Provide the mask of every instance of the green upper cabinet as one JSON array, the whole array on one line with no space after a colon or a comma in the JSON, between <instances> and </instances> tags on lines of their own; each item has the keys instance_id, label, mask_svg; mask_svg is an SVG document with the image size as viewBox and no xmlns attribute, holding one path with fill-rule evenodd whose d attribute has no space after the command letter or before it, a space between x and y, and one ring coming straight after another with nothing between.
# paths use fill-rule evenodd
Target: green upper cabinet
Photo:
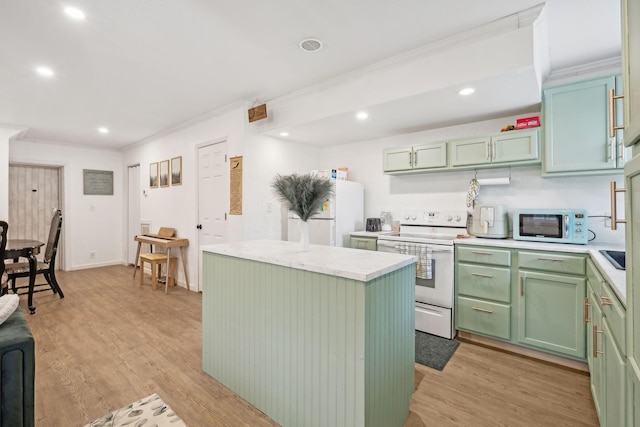
<instances>
[{"instance_id":1,"label":"green upper cabinet","mask_svg":"<svg viewBox=\"0 0 640 427\"><path fill-rule=\"evenodd\" d=\"M615 128L622 126L623 110L623 100L616 97L622 93L622 78L618 76L611 76L545 89L543 96L543 112L545 135L543 171L545 175L578 175L621 172L624 163L632 153L623 146L623 131Z\"/></svg>"},{"instance_id":2,"label":"green upper cabinet","mask_svg":"<svg viewBox=\"0 0 640 427\"><path fill-rule=\"evenodd\" d=\"M447 168L447 159L446 142L411 147L393 148L383 150L383 168L384 172L395 172L412 171Z\"/></svg>"},{"instance_id":3,"label":"green upper cabinet","mask_svg":"<svg viewBox=\"0 0 640 427\"><path fill-rule=\"evenodd\" d=\"M630 146L640 141L640 28L637 23L640 22L640 2L633 0L621 0L622 26L622 49L623 69L625 93L624 106L625 139L624 144Z\"/></svg>"},{"instance_id":4,"label":"green upper cabinet","mask_svg":"<svg viewBox=\"0 0 640 427\"><path fill-rule=\"evenodd\" d=\"M454 141L449 141L449 150L450 164L452 168L476 166L503 166L533 164L540 162L539 152L538 129L530 130L511 131L492 136Z\"/></svg>"}]
</instances>

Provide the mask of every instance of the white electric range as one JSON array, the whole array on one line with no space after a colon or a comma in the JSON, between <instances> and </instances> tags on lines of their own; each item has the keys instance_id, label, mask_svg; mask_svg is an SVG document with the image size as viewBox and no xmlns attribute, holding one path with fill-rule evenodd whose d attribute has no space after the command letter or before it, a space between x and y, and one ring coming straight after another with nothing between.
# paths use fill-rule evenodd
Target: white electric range
<instances>
[{"instance_id":1,"label":"white electric range","mask_svg":"<svg viewBox=\"0 0 640 427\"><path fill-rule=\"evenodd\" d=\"M458 235L467 233L466 226L467 210L440 211L430 210L404 212L400 222L400 232L378 235L378 251L408 254L417 256L415 296L416 306L415 328L420 331L452 339L455 335L453 323L454 286L453 242Z\"/></svg>"}]
</instances>

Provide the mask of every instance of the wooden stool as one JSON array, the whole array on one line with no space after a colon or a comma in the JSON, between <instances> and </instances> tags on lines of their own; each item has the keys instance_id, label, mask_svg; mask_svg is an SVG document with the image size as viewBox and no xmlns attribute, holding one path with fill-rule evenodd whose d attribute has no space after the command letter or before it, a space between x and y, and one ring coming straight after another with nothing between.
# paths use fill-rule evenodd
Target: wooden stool
<instances>
[{"instance_id":1,"label":"wooden stool","mask_svg":"<svg viewBox=\"0 0 640 427\"><path fill-rule=\"evenodd\" d=\"M140 285L143 285L144 267L144 263L146 262L150 264L151 270L151 283L154 290L155 290L159 279L162 278L162 266L167 264L167 255L163 253L148 253L139 255L140 275ZM167 292L168 286L174 286L176 274L176 266L177 256L171 256L170 263L171 279L167 280L165 276L165 295Z\"/></svg>"}]
</instances>

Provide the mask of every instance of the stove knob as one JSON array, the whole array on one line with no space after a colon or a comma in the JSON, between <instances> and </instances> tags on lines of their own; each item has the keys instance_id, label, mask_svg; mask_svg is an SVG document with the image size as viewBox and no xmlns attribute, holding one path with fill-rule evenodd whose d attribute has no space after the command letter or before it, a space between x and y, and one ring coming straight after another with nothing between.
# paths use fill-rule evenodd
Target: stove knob
<instances>
[{"instance_id":1,"label":"stove knob","mask_svg":"<svg viewBox=\"0 0 640 427\"><path fill-rule=\"evenodd\" d=\"M414 222L417 218L417 216L416 215L412 215L411 218Z\"/></svg>"},{"instance_id":2,"label":"stove knob","mask_svg":"<svg viewBox=\"0 0 640 427\"><path fill-rule=\"evenodd\" d=\"M407 214L405 214L404 217L405 220L408 220L409 219L409 215Z\"/></svg>"},{"instance_id":3,"label":"stove knob","mask_svg":"<svg viewBox=\"0 0 640 427\"><path fill-rule=\"evenodd\" d=\"M446 219L447 219L447 221L451 222L453 219L454 218L450 215L448 215Z\"/></svg>"},{"instance_id":4,"label":"stove knob","mask_svg":"<svg viewBox=\"0 0 640 427\"><path fill-rule=\"evenodd\" d=\"M461 220L461 218L458 214L455 219L456 222L460 222Z\"/></svg>"}]
</instances>

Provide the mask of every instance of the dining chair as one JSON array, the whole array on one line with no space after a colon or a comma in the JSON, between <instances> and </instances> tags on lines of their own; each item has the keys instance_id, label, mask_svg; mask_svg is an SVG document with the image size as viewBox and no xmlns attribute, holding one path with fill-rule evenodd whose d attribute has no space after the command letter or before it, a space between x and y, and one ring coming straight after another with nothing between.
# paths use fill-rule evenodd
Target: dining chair
<instances>
[{"instance_id":1,"label":"dining chair","mask_svg":"<svg viewBox=\"0 0 640 427\"><path fill-rule=\"evenodd\" d=\"M46 291L50 289L61 298L65 297L57 281L55 274L55 263L58 245L62 224L62 214L60 209L56 209L52 219L43 261L37 261L36 274L44 276L46 283L36 284L33 292L39 292ZM11 288L14 293L25 294L28 292L19 292L20 289L28 289L28 285L22 286L16 286L16 279L20 277L29 277L30 273L29 262L17 262L6 264L6 268L9 280L11 281ZM43 289L42 287L48 287Z\"/></svg>"},{"instance_id":2,"label":"dining chair","mask_svg":"<svg viewBox=\"0 0 640 427\"><path fill-rule=\"evenodd\" d=\"M7 241L7 237L8 223L4 221L0 221L0 295L5 295L8 291L7 285L8 281L8 277L5 271L5 253Z\"/></svg>"}]
</instances>

